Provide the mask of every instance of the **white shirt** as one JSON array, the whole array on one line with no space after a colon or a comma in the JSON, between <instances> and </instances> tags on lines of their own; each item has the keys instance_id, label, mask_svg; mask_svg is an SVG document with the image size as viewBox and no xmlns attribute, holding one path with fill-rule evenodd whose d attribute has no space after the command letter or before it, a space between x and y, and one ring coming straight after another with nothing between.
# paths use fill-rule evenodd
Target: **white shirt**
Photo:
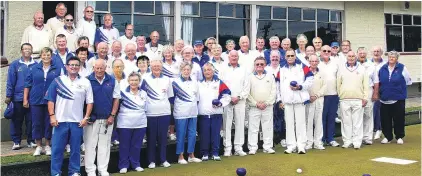
<instances>
[{"instance_id":1,"label":"white shirt","mask_svg":"<svg viewBox=\"0 0 422 176\"><path fill-rule=\"evenodd\" d=\"M177 119L196 118L198 114L198 103L199 97L198 88L198 82L194 79L185 80L184 78L180 77L179 78L174 80L172 84L174 92L175 99L174 102L174 108L173 115L175 119Z\"/></svg>"},{"instance_id":2,"label":"white shirt","mask_svg":"<svg viewBox=\"0 0 422 176\"><path fill-rule=\"evenodd\" d=\"M172 87L170 78L169 78L165 76L161 75L159 77L155 77L153 74L149 74L151 75L144 76L141 87L142 90L146 91L148 97L147 98L147 116L160 116L169 115L171 114L169 98L174 96L173 95L173 89Z\"/></svg>"},{"instance_id":3,"label":"white shirt","mask_svg":"<svg viewBox=\"0 0 422 176\"><path fill-rule=\"evenodd\" d=\"M365 69L365 71L369 79L368 78L369 84L368 82L369 87L373 87L374 85L375 76L376 70L375 64L371 61L367 60L367 61L362 64L361 64ZM372 98L372 95L368 95L371 96Z\"/></svg>"},{"instance_id":4,"label":"white shirt","mask_svg":"<svg viewBox=\"0 0 422 176\"><path fill-rule=\"evenodd\" d=\"M171 64L168 64L164 59L163 62L163 66L162 71L163 75L173 79L179 77L180 75L180 63L179 63L174 59L173 59Z\"/></svg>"},{"instance_id":5,"label":"white shirt","mask_svg":"<svg viewBox=\"0 0 422 176\"><path fill-rule=\"evenodd\" d=\"M145 47L153 53L161 58L163 49L163 45L159 44L156 45L158 46L153 47L155 46L151 46L151 43L147 43Z\"/></svg>"},{"instance_id":6,"label":"white shirt","mask_svg":"<svg viewBox=\"0 0 422 176\"><path fill-rule=\"evenodd\" d=\"M239 50L238 51L239 59L238 61L239 65L240 65L246 69L248 75L253 73L254 69L254 62L257 56L258 55L254 52L250 50L249 49L247 53L243 53L243 51Z\"/></svg>"},{"instance_id":7,"label":"white shirt","mask_svg":"<svg viewBox=\"0 0 422 176\"><path fill-rule=\"evenodd\" d=\"M280 65L276 65L278 66L274 69L271 65L269 65L265 67L265 72L266 70L267 74L272 74L274 77L275 79L277 76L278 72L280 68Z\"/></svg>"},{"instance_id":8,"label":"white shirt","mask_svg":"<svg viewBox=\"0 0 422 176\"><path fill-rule=\"evenodd\" d=\"M94 103L92 90L91 85L88 79L81 77L77 78L72 81L67 75L63 75L56 78L51 84L46 94L46 99L49 101L55 102L55 115L58 122L80 122L83 118L83 111L85 102L88 104Z\"/></svg>"},{"instance_id":9,"label":"white shirt","mask_svg":"<svg viewBox=\"0 0 422 176\"><path fill-rule=\"evenodd\" d=\"M310 73L305 73L306 68L304 68L303 64L296 64L293 66L286 65L280 68L280 72L279 76L280 82L280 91L278 96L284 104L299 104L303 103L308 100L309 100L309 96L308 89L312 86L313 82L313 76L308 76L306 75ZM295 90L295 91L290 88L290 85L291 81L296 81L298 85L299 85L303 86L301 90Z\"/></svg>"},{"instance_id":10,"label":"white shirt","mask_svg":"<svg viewBox=\"0 0 422 176\"><path fill-rule=\"evenodd\" d=\"M145 56L147 56L148 57L150 61L154 59L161 59L161 57L157 58L158 56L156 55L151 51L145 48L145 51L139 52L141 51L137 51L136 53L136 57Z\"/></svg>"},{"instance_id":11,"label":"white shirt","mask_svg":"<svg viewBox=\"0 0 422 176\"><path fill-rule=\"evenodd\" d=\"M112 62L108 57L107 55L106 59L104 59L106 63L106 73L110 74L110 76L113 72L112 67ZM95 56L89 59L86 65L88 66L86 67L93 68L95 60L99 59L98 58L98 55Z\"/></svg>"},{"instance_id":12,"label":"white shirt","mask_svg":"<svg viewBox=\"0 0 422 176\"><path fill-rule=\"evenodd\" d=\"M122 53L125 49L127 44L131 43L135 45L136 48L137 46L136 41L136 37L134 36L133 35L131 39L128 39L125 35L121 35L123 36L120 36L118 40L121 42L122 46Z\"/></svg>"},{"instance_id":13,"label":"white shirt","mask_svg":"<svg viewBox=\"0 0 422 176\"><path fill-rule=\"evenodd\" d=\"M48 19L46 24L47 28L51 30L52 32L52 34L56 34L58 30L58 29L63 28L65 24L64 21L64 17L61 19L57 18L57 16L56 16L54 17L53 17L49 19Z\"/></svg>"},{"instance_id":14,"label":"white shirt","mask_svg":"<svg viewBox=\"0 0 422 176\"><path fill-rule=\"evenodd\" d=\"M57 29L56 33L53 38L53 44L54 48L56 48L56 44L55 46L56 40L56 36L60 34L64 34L66 36L67 46L67 47L70 51L75 52L78 47L77 43L79 36L74 28L73 30L72 28L72 32L70 32L63 27L58 29Z\"/></svg>"},{"instance_id":15,"label":"white shirt","mask_svg":"<svg viewBox=\"0 0 422 176\"><path fill-rule=\"evenodd\" d=\"M119 39L119 32L117 28L115 27L111 27L110 29L106 29L103 25L102 27L99 27L98 30L100 33L99 35L105 38L102 39L107 39L103 42L106 42L108 44L109 48L109 53L113 52L112 51L111 47L114 41Z\"/></svg>"},{"instance_id":16,"label":"white shirt","mask_svg":"<svg viewBox=\"0 0 422 176\"><path fill-rule=\"evenodd\" d=\"M249 82L245 68L239 64L235 67L230 66L232 65L227 64L227 65L223 67L223 71L221 75L220 74L220 79L228 86L231 92L231 97L235 97L239 96L241 100L245 99L248 97L249 93L247 89L249 84Z\"/></svg>"},{"instance_id":17,"label":"white shirt","mask_svg":"<svg viewBox=\"0 0 422 176\"><path fill-rule=\"evenodd\" d=\"M129 86L126 86L126 89L121 91L121 95L122 97L120 103L120 107L119 112L117 116L117 128L128 128L132 129L137 128L143 128L147 127L147 123L146 108L147 93L143 90L139 90L135 93L131 92Z\"/></svg>"},{"instance_id":18,"label":"white shirt","mask_svg":"<svg viewBox=\"0 0 422 176\"><path fill-rule=\"evenodd\" d=\"M217 61L213 58L210 58L209 64L210 62L214 67L215 72L214 70L215 76L216 74L219 78L221 77L219 77L222 71L223 71L223 67L227 66L228 62L229 61L223 60L223 59L220 55L220 59L221 60Z\"/></svg>"},{"instance_id":19,"label":"white shirt","mask_svg":"<svg viewBox=\"0 0 422 176\"><path fill-rule=\"evenodd\" d=\"M327 63L325 63L322 59L320 62L318 66L318 68L323 79L326 84L327 85L325 94L323 95L336 95L338 94L337 89L337 82L336 84L337 78L337 74L339 66L337 62L333 61L330 59L331 60Z\"/></svg>"},{"instance_id":20,"label":"white shirt","mask_svg":"<svg viewBox=\"0 0 422 176\"><path fill-rule=\"evenodd\" d=\"M406 66L404 66L402 74L406 82L406 85L411 85L412 83L410 76L410 74L407 69ZM374 84L379 83L379 72L380 68L385 64L378 64L381 66L377 67L376 73L374 77ZM397 102L396 100L390 100L384 101L380 100L382 103L387 104L393 104ZM389 79L391 79L392 72L394 71L394 68L389 68L391 67L387 66L389 71Z\"/></svg>"},{"instance_id":21,"label":"white shirt","mask_svg":"<svg viewBox=\"0 0 422 176\"><path fill-rule=\"evenodd\" d=\"M87 67L87 66L85 62L85 67L81 65L80 67L79 74L80 76L85 78L90 75L93 71L93 68L91 67Z\"/></svg>"},{"instance_id":22,"label":"white shirt","mask_svg":"<svg viewBox=\"0 0 422 176\"><path fill-rule=\"evenodd\" d=\"M94 20L89 21L89 22L84 19L86 18L81 18L77 23L77 30L79 35L81 36L85 36L89 38L89 40L90 48L89 48L92 53L93 51L94 40L96 28L96 24Z\"/></svg>"},{"instance_id":23,"label":"white shirt","mask_svg":"<svg viewBox=\"0 0 422 176\"><path fill-rule=\"evenodd\" d=\"M258 50L254 50L256 56L261 56L265 58L265 54L264 54L266 50L267 49L263 49L261 52ZM268 64L268 63L267 62L267 64Z\"/></svg>"},{"instance_id":24,"label":"white shirt","mask_svg":"<svg viewBox=\"0 0 422 176\"><path fill-rule=\"evenodd\" d=\"M45 47L50 47L52 43L52 41L51 41L53 33L44 25L44 27L40 30L36 29L34 25L33 24L29 26L24 30L24 31L21 42L21 46L24 43L30 43L32 46L34 54L35 53L39 53L42 48Z\"/></svg>"},{"instance_id":25,"label":"white shirt","mask_svg":"<svg viewBox=\"0 0 422 176\"><path fill-rule=\"evenodd\" d=\"M231 102L230 91L223 81L219 80L218 78L215 78L211 81L206 81L204 80L200 82L199 83L198 88L199 86L199 101L198 105L199 115L204 115L223 114L223 107L227 106L227 105ZM219 99L222 105L221 107L214 108L212 102L212 101L216 99Z\"/></svg>"}]
</instances>

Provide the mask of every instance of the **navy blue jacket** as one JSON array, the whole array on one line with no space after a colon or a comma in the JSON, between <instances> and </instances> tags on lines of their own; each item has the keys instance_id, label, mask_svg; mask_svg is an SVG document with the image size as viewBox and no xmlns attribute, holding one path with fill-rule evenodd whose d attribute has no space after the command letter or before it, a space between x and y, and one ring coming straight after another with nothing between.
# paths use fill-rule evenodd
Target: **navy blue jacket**
<instances>
[{"instance_id":1,"label":"navy blue jacket","mask_svg":"<svg viewBox=\"0 0 422 176\"><path fill-rule=\"evenodd\" d=\"M32 105L40 105L47 104L47 100L44 99L44 95L45 95L52 81L57 77L61 75L61 69L56 67L54 64L51 65L47 73L46 79L44 79L44 76L43 63L41 62L37 64L30 68L28 76L26 77L25 84L25 88L30 88L29 97L29 104Z\"/></svg>"},{"instance_id":2,"label":"navy blue jacket","mask_svg":"<svg viewBox=\"0 0 422 176\"><path fill-rule=\"evenodd\" d=\"M57 50L53 53L52 58L52 64L56 65L57 68L63 69L63 73L66 74L67 74L67 69L66 71L65 64L67 63L63 63L63 62L61 58L58 50ZM70 57L75 56L73 53L69 52L69 51L66 47L66 62Z\"/></svg>"},{"instance_id":3,"label":"navy blue jacket","mask_svg":"<svg viewBox=\"0 0 422 176\"><path fill-rule=\"evenodd\" d=\"M113 92L116 82L114 78L108 74L106 73L102 84L100 84L96 78L94 73L93 73L87 77L90 82L92 87L94 101L93 108L90 121L94 121L97 119L107 119L110 115L112 110L113 104Z\"/></svg>"},{"instance_id":4,"label":"navy blue jacket","mask_svg":"<svg viewBox=\"0 0 422 176\"><path fill-rule=\"evenodd\" d=\"M199 62L199 60L195 55L192 59L192 62L196 62L201 68L202 70L203 65L208 62L210 61L210 60L209 56L203 53L202 57L201 55L201 59Z\"/></svg>"},{"instance_id":5,"label":"navy blue jacket","mask_svg":"<svg viewBox=\"0 0 422 176\"><path fill-rule=\"evenodd\" d=\"M272 63L271 62L270 54L272 50L270 49L268 49L264 51L264 56L266 60L266 63L268 64ZM280 56L281 54L280 59L280 65L283 59L284 61L285 59L285 51L283 49L279 48Z\"/></svg>"},{"instance_id":6,"label":"navy blue jacket","mask_svg":"<svg viewBox=\"0 0 422 176\"><path fill-rule=\"evenodd\" d=\"M7 78L6 89L6 97L12 98L12 100L16 102L19 101L23 101L23 92L26 78L30 68L35 65L37 64L31 57L31 63L28 65L25 64L22 57L18 59L17 59L10 64L9 66Z\"/></svg>"},{"instance_id":7,"label":"navy blue jacket","mask_svg":"<svg viewBox=\"0 0 422 176\"><path fill-rule=\"evenodd\" d=\"M384 64L380 69L378 73L379 75L380 98L380 99L384 101L391 100L405 100L407 97L407 88L406 81L403 75L404 65L400 63L397 63L391 75L391 77L389 80L389 75L388 64Z\"/></svg>"}]
</instances>

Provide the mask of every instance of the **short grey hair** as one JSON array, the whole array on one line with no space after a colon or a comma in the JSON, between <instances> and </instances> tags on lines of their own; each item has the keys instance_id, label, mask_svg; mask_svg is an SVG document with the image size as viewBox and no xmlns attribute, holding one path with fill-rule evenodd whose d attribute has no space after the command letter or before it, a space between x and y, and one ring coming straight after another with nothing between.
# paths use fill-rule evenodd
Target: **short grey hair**
<instances>
[{"instance_id":1,"label":"short grey hair","mask_svg":"<svg viewBox=\"0 0 422 176\"><path fill-rule=\"evenodd\" d=\"M205 63L202 67L202 69L203 71L205 67L211 67L212 71L215 72L215 70L214 65L209 62Z\"/></svg>"},{"instance_id":2,"label":"short grey hair","mask_svg":"<svg viewBox=\"0 0 422 176\"><path fill-rule=\"evenodd\" d=\"M307 37L303 34L298 34L296 38L297 42L297 43L301 40L305 40L307 44L308 40Z\"/></svg>"},{"instance_id":3,"label":"short grey hair","mask_svg":"<svg viewBox=\"0 0 422 176\"><path fill-rule=\"evenodd\" d=\"M108 13L103 16L103 21L105 21L105 17L107 16L110 16L112 21L113 21L113 17L112 14Z\"/></svg>"},{"instance_id":4,"label":"short grey hair","mask_svg":"<svg viewBox=\"0 0 422 176\"><path fill-rule=\"evenodd\" d=\"M281 56L281 54L279 50L271 50L270 55L270 56L274 53L276 53L280 58Z\"/></svg>"},{"instance_id":5,"label":"short grey hair","mask_svg":"<svg viewBox=\"0 0 422 176\"><path fill-rule=\"evenodd\" d=\"M128 77L127 81L128 80L129 83L130 79L129 78L132 77L137 77L140 82L141 78L141 75L134 71L132 72L128 75Z\"/></svg>"},{"instance_id":6,"label":"short grey hair","mask_svg":"<svg viewBox=\"0 0 422 176\"><path fill-rule=\"evenodd\" d=\"M259 57L255 58L254 62L261 60L263 60L265 64L267 64L266 61L267 60L263 57L261 56L257 56Z\"/></svg>"},{"instance_id":7,"label":"short grey hair","mask_svg":"<svg viewBox=\"0 0 422 176\"><path fill-rule=\"evenodd\" d=\"M398 60L400 55L399 52L393 50L393 51L388 52L388 57L393 56L397 58Z\"/></svg>"},{"instance_id":8,"label":"short grey hair","mask_svg":"<svg viewBox=\"0 0 422 176\"><path fill-rule=\"evenodd\" d=\"M275 36L272 36L269 40L270 42L275 41L276 41L280 42L279 37Z\"/></svg>"},{"instance_id":9,"label":"short grey hair","mask_svg":"<svg viewBox=\"0 0 422 176\"><path fill-rule=\"evenodd\" d=\"M164 57L164 52L168 52L172 53L172 57L174 57L174 50L172 45L170 44L165 45L163 46L163 50L162 51Z\"/></svg>"},{"instance_id":10,"label":"short grey hair","mask_svg":"<svg viewBox=\"0 0 422 176\"><path fill-rule=\"evenodd\" d=\"M282 41L282 43L286 42L290 42L291 44L291 40L288 38L284 38Z\"/></svg>"},{"instance_id":11,"label":"short grey hair","mask_svg":"<svg viewBox=\"0 0 422 176\"><path fill-rule=\"evenodd\" d=\"M192 71L193 65L194 64L186 62L182 62L180 66L180 71L182 71L184 67L189 66Z\"/></svg>"}]
</instances>

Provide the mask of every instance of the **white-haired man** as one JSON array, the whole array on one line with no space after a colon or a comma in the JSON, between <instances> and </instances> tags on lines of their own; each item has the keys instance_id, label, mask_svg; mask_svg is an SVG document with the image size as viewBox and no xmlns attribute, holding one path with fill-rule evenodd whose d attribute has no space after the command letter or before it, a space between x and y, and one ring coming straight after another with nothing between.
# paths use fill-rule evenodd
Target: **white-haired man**
<instances>
[{"instance_id":1,"label":"white-haired man","mask_svg":"<svg viewBox=\"0 0 422 176\"><path fill-rule=\"evenodd\" d=\"M46 26L51 32L52 30L52 34L56 34L57 30L61 28L65 25L64 20L64 18L67 12L67 8L65 4L61 2L56 5L55 13L56 11L56 16L53 17L47 20Z\"/></svg>"},{"instance_id":2,"label":"white-haired man","mask_svg":"<svg viewBox=\"0 0 422 176\"><path fill-rule=\"evenodd\" d=\"M279 51L281 55L280 59L280 63L281 63L283 59L284 60L285 51L279 48L280 46L280 41L278 37L277 36L273 36L269 39L270 43L270 49L269 49L264 52L265 60L266 58L266 63L270 63L271 61L270 55L272 50L277 50Z\"/></svg>"},{"instance_id":3,"label":"white-haired man","mask_svg":"<svg viewBox=\"0 0 422 176\"><path fill-rule=\"evenodd\" d=\"M150 36L151 42L146 44L146 48L150 51L156 55L161 56L162 54L163 49L163 45L162 45L158 43L159 39L159 37L160 37L158 32L156 31L152 31L154 32L151 32Z\"/></svg>"},{"instance_id":4,"label":"white-haired man","mask_svg":"<svg viewBox=\"0 0 422 176\"><path fill-rule=\"evenodd\" d=\"M96 24L94 20L93 21L94 12L94 8L91 6L86 6L84 10L84 15L77 23L77 27L76 27L78 32L81 36L85 36L88 37L89 45L87 48L88 48L90 52L93 52L94 50L94 40L96 29Z\"/></svg>"},{"instance_id":5,"label":"white-haired man","mask_svg":"<svg viewBox=\"0 0 422 176\"><path fill-rule=\"evenodd\" d=\"M21 45L25 43L27 43L31 44L33 49L32 57L39 57L40 52L43 47L48 47L52 44L53 44L52 36L54 35L51 31L51 30L47 28L44 24L44 14L41 12L36 12L33 17L34 21L31 25L26 28L25 28L24 32L22 36Z\"/></svg>"},{"instance_id":6,"label":"white-haired man","mask_svg":"<svg viewBox=\"0 0 422 176\"><path fill-rule=\"evenodd\" d=\"M249 49L250 41L248 37L249 36L241 36L239 40L240 50L238 51L239 59L239 64L245 68L247 72L248 75L252 73L254 69L254 59L256 58L256 54L250 50Z\"/></svg>"},{"instance_id":7,"label":"white-haired man","mask_svg":"<svg viewBox=\"0 0 422 176\"><path fill-rule=\"evenodd\" d=\"M111 14L105 14L103 17L104 24L102 27L98 27L96 30L94 41L95 46L97 47L97 46L100 42L104 42L108 44L108 48L110 49L113 42L119 38L119 32L117 28L113 27L113 18Z\"/></svg>"},{"instance_id":8,"label":"white-haired man","mask_svg":"<svg viewBox=\"0 0 422 176\"><path fill-rule=\"evenodd\" d=\"M135 44L136 47L136 37L134 35L134 25L132 24L127 24L125 27L125 34L121 36L120 36L118 40L122 43L122 49L124 49L125 48L127 44L131 43Z\"/></svg>"},{"instance_id":9,"label":"white-haired man","mask_svg":"<svg viewBox=\"0 0 422 176\"><path fill-rule=\"evenodd\" d=\"M257 55L264 57L265 57L264 52L266 51L265 46L265 39L262 37L258 37L256 40L256 48L255 53L256 51ZM269 64L268 62L267 64Z\"/></svg>"},{"instance_id":10,"label":"white-haired man","mask_svg":"<svg viewBox=\"0 0 422 176\"><path fill-rule=\"evenodd\" d=\"M375 134L374 136L374 140L380 139L382 131L381 130L381 119L380 112L381 102L374 97L372 97L372 100L376 100L374 103L373 108L374 126L374 130ZM374 63L376 74L377 74L379 70L379 69L387 62L382 59L383 51L381 47L379 46L375 46L372 50L372 62Z\"/></svg>"}]
</instances>

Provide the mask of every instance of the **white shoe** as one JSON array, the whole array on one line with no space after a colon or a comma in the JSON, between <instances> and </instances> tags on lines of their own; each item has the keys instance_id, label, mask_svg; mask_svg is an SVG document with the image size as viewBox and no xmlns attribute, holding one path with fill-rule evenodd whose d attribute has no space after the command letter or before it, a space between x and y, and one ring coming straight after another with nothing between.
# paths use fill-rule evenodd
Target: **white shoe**
<instances>
[{"instance_id":1,"label":"white shoe","mask_svg":"<svg viewBox=\"0 0 422 176\"><path fill-rule=\"evenodd\" d=\"M198 137L198 132L196 130L196 137Z\"/></svg>"},{"instance_id":2,"label":"white shoe","mask_svg":"<svg viewBox=\"0 0 422 176\"><path fill-rule=\"evenodd\" d=\"M178 163L184 165L189 163L184 159L180 160L178 160Z\"/></svg>"},{"instance_id":3,"label":"white shoe","mask_svg":"<svg viewBox=\"0 0 422 176\"><path fill-rule=\"evenodd\" d=\"M397 139L397 144L401 145L405 143L404 142L402 138L398 138L400 139Z\"/></svg>"},{"instance_id":4,"label":"white shoe","mask_svg":"<svg viewBox=\"0 0 422 176\"><path fill-rule=\"evenodd\" d=\"M71 149L70 150L70 145L68 143L66 146L66 152L69 153L70 153Z\"/></svg>"},{"instance_id":5,"label":"white shoe","mask_svg":"<svg viewBox=\"0 0 422 176\"><path fill-rule=\"evenodd\" d=\"M305 150L309 150L312 149L312 144L308 144L305 146Z\"/></svg>"},{"instance_id":6,"label":"white shoe","mask_svg":"<svg viewBox=\"0 0 422 176\"><path fill-rule=\"evenodd\" d=\"M265 153L272 154L276 153L274 152L276 151L271 148L267 149L264 149L263 152Z\"/></svg>"},{"instance_id":7,"label":"white shoe","mask_svg":"<svg viewBox=\"0 0 422 176\"><path fill-rule=\"evenodd\" d=\"M286 154L290 154L297 151L295 150L297 149L288 148L283 152Z\"/></svg>"},{"instance_id":8,"label":"white shoe","mask_svg":"<svg viewBox=\"0 0 422 176\"><path fill-rule=\"evenodd\" d=\"M73 173L72 176L81 176L81 174L79 173Z\"/></svg>"},{"instance_id":9,"label":"white shoe","mask_svg":"<svg viewBox=\"0 0 422 176\"><path fill-rule=\"evenodd\" d=\"M255 155L257 151L255 150L251 150L247 153L250 155Z\"/></svg>"},{"instance_id":10,"label":"white shoe","mask_svg":"<svg viewBox=\"0 0 422 176\"><path fill-rule=\"evenodd\" d=\"M209 157L208 159L208 156L204 155L202 158L202 161L208 161Z\"/></svg>"},{"instance_id":11,"label":"white shoe","mask_svg":"<svg viewBox=\"0 0 422 176\"><path fill-rule=\"evenodd\" d=\"M153 162L151 162L148 167L148 168L153 169L156 167L155 163Z\"/></svg>"},{"instance_id":12,"label":"white shoe","mask_svg":"<svg viewBox=\"0 0 422 176\"><path fill-rule=\"evenodd\" d=\"M235 154L237 156L245 156L248 154L241 150L238 151L236 151Z\"/></svg>"},{"instance_id":13,"label":"white shoe","mask_svg":"<svg viewBox=\"0 0 422 176\"><path fill-rule=\"evenodd\" d=\"M119 141L118 140L114 140L113 143L113 145L119 145Z\"/></svg>"},{"instance_id":14,"label":"white shoe","mask_svg":"<svg viewBox=\"0 0 422 176\"><path fill-rule=\"evenodd\" d=\"M354 149L359 150L361 146L359 145L353 145Z\"/></svg>"},{"instance_id":15,"label":"white shoe","mask_svg":"<svg viewBox=\"0 0 422 176\"><path fill-rule=\"evenodd\" d=\"M80 147L81 147L81 151L85 151L85 146L83 142Z\"/></svg>"},{"instance_id":16,"label":"white shoe","mask_svg":"<svg viewBox=\"0 0 422 176\"><path fill-rule=\"evenodd\" d=\"M36 148L37 146L34 142L30 142L27 146L29 148Z\"/></svg>"},{"instance_id":17,"label":"white shoe","mask_svg":"<svg viewBox=\"0 0 422 176\"><path fill-rule=\"evenodd\" d=\"M326 148L321 145L314 145L314 149L321 150L326 150L324 149Z\"/></svg>"},{"instance_id":18,"label":"white shoe","mask_svg":"<svg viewBox=\"0 0 422 176\"><path fill-rule=\"evenodd\" d=\"M96 176L96 173L94 172L91 172L87 173L87 176Z\"/></svg>"},{"instance_id":19,"label":"white shoe","mask_svg":"<svg viewBox=\"0 0 422 176\"><path fill-rule=\"evenodd\" d=\"M12 147L12 150L19 150L21 148L20 145L21 144L15 143L14 143Z\"/></svg>"},{"instance_id":20,"label":"white shoe","mask_svg":"<svg viewBox=\"0 0 422 176\"><path fill-rule=\"evenodd\" d=\"M37 146L39 147L36 147L35 152L34 150L33 156L40 156L42 151L42 147L41 146Z\"/></svg>"},{"instance_id":21,"label":"white shoe","mask_svg":"<svg viewBox=\"0 0 422 176\"><path fill-rule=\"evenodd\" d=\"M172 165L168 162L166 161L162 163L162 166L166 168L170 167Z\"/></svg>"},{"instance_id":22,"label":"white shoe","mask_svg":"<svg viewBox=\"0 0 422 176\"><path fill-rule=\"evenodd\" d=\"M220 130L220 136L223 137L224 135L224 131L222 130Z\"/></svg>"},{"instance_id":23,"label":"white shoe","mask_svg":"<svg viewBox=\"0 0 422 176\"><path fill-rule=\"evenodd\" d=\"M143 172L145 170L141 167L137 167L136 166L135 171L139 172Z\"/></svg>"},{"instance_id":24,"label":"white shoe","mask_svg":"<svg viewBox=\"0 0 422 176\"><path fill-rule=\"evenodd\" d=\"M346 143L342 145L342 148L348 148L352 146L352 144L348 143Z\"/></svg>"},{"instance_id":25,"label":"white shoe","mask_svg":"<svg viewBox=\"0 0 422 176\"><path fill-rule=\"evenodd\" d=\"M376 140L380 139L382 131L381 133L381 130L377 130L375 133L374 138L374 140Z\"/></svg>"},{"instance_id":26,"label":"white shoe","mask_svg":"<svg viewBox=\"0 0 422 176\"><path fill-rule=\"evenodd\" d=\"M387 144L392 142L387 140L389 139L385 138L381 141L381 144Z\"/></svg>"},{"instance_id":27,"label":"white shoe","mask_svg":"<svg viewBox=\"0 0 422 176\"><path fill-rule=\"evenodd\" d=\"M127 168L123 168L121 169L120 169L119 173L122 174L128 173L127 172Z\"/></svg>"},{"instance_id":28,"label":"white shoe","mask_svg":"<svg viewBox=\"0 0 422 176\"><path fill-rule=\"evenodd\" d=\"M329 145L333 147L337 147L341 145L339 144L335 141L334 140L330 142Z\"/></svg>"},{"instance_id":29,"label":"white shoe","mask_svg":"<svg viewBox=\"0 0 422 176\"><path fill-rule=\"evenodd\" d=\"M170 136L170 140L175 141L177 139L175 134L170 134L169 138Z\"/></svg>"},{"instance_id":30,"label":"white shoe","mask_svg":"<svg viewBox=\"0 0 422 176\"><path fill-rule=\"evenodd\" d=\"M147 143L147 141L144 137L143 142L143 144Z\"/></svg>"},{"instance_id":31,"label":"white shoe","mask_svg":"<svg viewBox=\"0 0 422 176\"><path fill-rule=\"evenodd\" d=\"M45 149L45 155L50 156L52 152L51 149L51 147L50 146L46 146Z\"/></svg>"},{"instance_id":32,"label":"white shoe","mask_svg":"<svg viewBox=\"0 0 422 176\"><path fill-rule=\"evenodd\" d=\"M280 143L281 146L283 147L287 147L287 144L285 139L282 139Z\"/></svg>"},{"instance_id":33,"label":"white shoe","mask_svg":"<svg viewBox=\"0 0 422 176\"><path fill-rule=\"evenodd\" d=\"M298 154L306 154L306 150L302 149L299 149L298 152Z\"/></svg>"},{"instance_id":34,"label":"white shoe","mask_svg":"<svg viewBox=\"0 0 422 176\"><path fill-rule=\"evenodd\" d=\"M107 171L105 172L101 172L100 171L99 176L110 176L110 175Z\"/></svg>"},{"instance_id":35,"label":"white shoe","mask_svg":"<svg viewBox=\"0 0 422 176\"><path fill-rule=\"evenodd\" d=\"M202 160L198 158L192 158L188 157L188 162L191 162L198 163L202 162ZM207 156L207 158L208 158L208 157Z\"/></svg>"},{"instance_id":36,"label":"white shoe","mask_svg":"<svg viewBox=\"0 0 422 176\"><path fill-rule=\"evenodd\" d=\"M231 151L225 151L224 154L225 157L230 157L231 155Z\"/></svg>"},{"instance_id":37,"label":"white shoe","mask_svg":"<svg viewBox=\"0 0 422 176\"><path fill-rule=\"evenodd\" d=\"M339 120L338 116L336 119L335 117L335 122L337 123L341 123L342 122L340 118Z\"/></svg>"},{"instance_id":38,"label":"white shoe","mask_svg":"<svg viewBox=\"0 0 422 176\"><path fill-rule=\"evenodd\" d=\"M362 143L366 145L372 145L373 144L372 140L363 140L363 142Z\"/></svg>"},{"instance_id":39,"label":"white shoe","mask_svg":"<svg viewBox=\"0 0 422 176\"><path fill-rule=\"evenodd\" d=\"M211 158L215 161L221 161L221 158L218 156L214 156Z\"/></svg>"}]
</instances>

